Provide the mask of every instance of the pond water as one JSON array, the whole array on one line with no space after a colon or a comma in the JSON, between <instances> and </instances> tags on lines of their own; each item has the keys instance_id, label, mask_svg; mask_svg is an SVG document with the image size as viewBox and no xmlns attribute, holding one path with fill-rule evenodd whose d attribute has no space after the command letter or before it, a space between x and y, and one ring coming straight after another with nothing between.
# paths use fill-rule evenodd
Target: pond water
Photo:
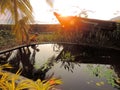
<instances>
[{"instance_id":1,"label":"pond water","mask_svg":"<svg viewBox=\"0 0 120 90\"><path fill-rule=\"evenodd\" d=\"M23 72L22 75L31 79L35 80L39 78L43 80L51 76L56 78L60 78L63 82L63 84L58 86L57 88L61 90L119 90L120 88L120 51L115 50L113 49L103 48L99 48L87 46L78 45L74 44L64 44L60 43L62 44L40 44L38 45L20 49L21 50L15 50L13 51L0 56L1 60L1 64L8 62L13 65L14 68L8 71L15 72L21 67L23 68Z\"/></svg>"}]
</instances>

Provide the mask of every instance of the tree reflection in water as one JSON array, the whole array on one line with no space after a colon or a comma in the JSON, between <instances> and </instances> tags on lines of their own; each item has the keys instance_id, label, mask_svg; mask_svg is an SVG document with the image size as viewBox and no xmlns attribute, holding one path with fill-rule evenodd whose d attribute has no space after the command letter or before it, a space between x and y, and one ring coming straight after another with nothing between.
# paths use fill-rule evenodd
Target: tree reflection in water
<instances>
[{"instance_id":1,"label":"tree reflection in water","mask_svg":"<svg viewBox=\"0 0 120 90\"><path fill-rule=\"evenodd\" d=\"M113 50L97 48L87 47L89 46L73 45L63 44L57 45L59 44L53 44L53 51L57 53L58 52L60 51L60 53L57 57L53 55L54 56L49 57L45 63L38 67L40 68L36 69L35 66L35 59L37 52L40 52L39 48L36 47L38 46L31 46L32 51L33 50L31 53L30 47L22 48L18 50L13 51L13 53L9 55L9 57L7 61L8 62L14 67L11 71L15 71L16 72L21 66L23 70L23 71L22 75L27 76L25 77L31 78L34 80L38 79L39 77L42 81L43 80L46 78L46 74L54 65L55 64L61 62L61 67L64 67L65 70L69 71L74 73L74 69L76 65L80 67L81 64L88 64L87 67L87 72L91 73L93 76L98 77L100 78L105 77L109 83L115 87L119 88L120 69L119 60L120 56L120 52ZM62 45L63 49L61 52L60 48ZM46 56L48 53L49 52L46 52ZM50 76L53 75L52 73Z\"/></svg>"},{"instance_id":2,"label":"tree reflection in water","mask_svg":"<svg viewBox=\"0 0 120 90\"><path fill-rule=\"evenodd\" d=\"M13 51L11 56L8 58L7 62L11 64L13 67L13 68L8 71L15 72L20 68L22 68L22 75L28 78L35 80L39 78L42 80L44 80L47 72L49 71L56 61L55 59L56 55L55 57L54 55L49 58L48 57L46 62L47 63L45 63L37 68L36 70L35 65L36 60L35 62L36 53L40 52L40 50L41 49L37 48L37 45L33 45L30 47L21 48L18 50ZM58 52L60 52L60 47L59 47L55 44L53 44L53 51L57 53ZM47 51L46 54L48 53Z\"/></svg>"},{"instance_id":3,"label":"tree reflection in water","mask_svg":"<svg viewBox=\"0 0 120 90\"><path fill-rule=\"evenodd\" d=\"M120 85L120 83L115 82L120 78L119 76L118 78L118 74L116 74L115 70L114 72L114 67L112 65L108 65L104 66L106 65L94 64L95 65L91 64L88 64L87 67L86 71L92 76L94 76L100 78L105 78L109 84L111 84L113 87L120 88L119 83Z\"/></svg>"},{"instance_id":4,"label":"tree reflection in water","mask_svg":"<svg viewBox=\"0 0 120 90\"><path fill-rule=\"evenodd\" d=\"M103 50L103 51L98 49L98 50L91 48L91 50L89 47L87 48L75 46L76 45L70 46L71 47L65 45L63 52L59 55L58 59L62 62L61 67L62 67L66 68L64 69L70 71L74 73L74 66L78 65L79 67L82 64L87 64L86 68L85 68L86 70L85 71L89 72L89 74L95 77L101 78L105 78L109 84L113 85L112 86L117 88L120 89L120 67L119 62L120 64L119 60L120 56L119 57L120 52L118 51L114 51L113 49L113 53L111 50Z\"/></svg>"},{"instance_id":5,"label":"tree reflection in water","mask_svg":"<svg viewBox=\"0 0 120 90\"><path fill-rule=\"evenodd\" d=\"M7 61L10 56L11 56L12 52L6 52L8 53L1 54L0 57L0 64L6 64Z\"/></svg>"},{"instance_id":6,"label":"tree reflection in water","mask_svg":"<svg viewBox=\"0 0 120 90\"><path fill-rule=\"evenodd\" d=\"M8 58L7 62L11 64L13 67L13 68L8 71L10 71L15 73L19 68L22 68L22 75L27 77L30 78L34 78L32 76L34 68L35 58L36 52L39 52L39 50L36 45L34 45L30 47L33 49L33 50L32 54L29 47L20 48L17 50L13 51L11 56Z\"/></svg>"}]
</instances>

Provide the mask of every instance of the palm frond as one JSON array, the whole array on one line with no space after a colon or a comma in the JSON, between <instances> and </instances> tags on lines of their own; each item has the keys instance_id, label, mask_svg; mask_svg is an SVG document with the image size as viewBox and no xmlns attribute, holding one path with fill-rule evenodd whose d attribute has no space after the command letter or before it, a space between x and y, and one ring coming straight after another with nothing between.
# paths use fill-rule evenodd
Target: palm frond
<instances>
[{"instance_id":1,"label":"palm frond","mask_svg":"<svg viewBox=\"0 0 120 90\"><path fill-rule=\"evenodd\" d=\"M27 1L24 2L26 3L22 2L18 2L18 6L20 11L23 16L23 17L27 17L30 22L33 22L34 21L32 13L32 8L29 4L28 6L26 5L30 3L28 3L26 4Z\"/></svg>"},{"instance_id":2,"label":"palm frond","mask_svg":"<svg viewBox=\"0 0 120 90\"><path fill-rule=\"evenodd\" d=\"M53 7L53 2L55 1L51 0L46 0L46 1L50 7Z\"/></svg>"}]
</instances>

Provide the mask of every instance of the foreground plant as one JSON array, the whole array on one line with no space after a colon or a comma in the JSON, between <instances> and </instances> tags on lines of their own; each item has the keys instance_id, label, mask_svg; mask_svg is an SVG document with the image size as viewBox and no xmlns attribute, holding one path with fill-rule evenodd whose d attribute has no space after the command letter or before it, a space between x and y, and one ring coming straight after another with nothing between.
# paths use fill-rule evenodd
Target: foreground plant
<instances>
[{"instance_id":1,"label":"foreground plant","mask_svg":"<svg viewBox=\"0 0 120 90\"><path fill-rule=\"evenodd\" d=\"M30 80L25 80L20 83L19 82L19 87L26 87L23 89L27 88L25 89L36 90L53 90L51 89L55 88L56 84L57 85L63 84L62 83L60 79L52 78L51 79L47 81L48 80L44 80L42 81L39 79L34 82ZM56 88L55 90L57 90Z\"/></svg>"},{"instance_id":2,"label":"foreground plant","mask_svg":"<svg viewBox=\"0 0 120 90\"><path fill-rule=\"evenodd\" d=\"M0 66L0 90L53 90L51 89L55 88L56 85L58 85L62 84L62 81L60 79L52 78L48 80L44 80L42 81L39 79L35 81L29 79L23 78L25 77L20 77L21 71L21 69L20 69L15 73L17 74L12 74L8 72L3 71L4 68L12 68L9 64L5 64L5 65Z\"/></svg>"}]
</instances>

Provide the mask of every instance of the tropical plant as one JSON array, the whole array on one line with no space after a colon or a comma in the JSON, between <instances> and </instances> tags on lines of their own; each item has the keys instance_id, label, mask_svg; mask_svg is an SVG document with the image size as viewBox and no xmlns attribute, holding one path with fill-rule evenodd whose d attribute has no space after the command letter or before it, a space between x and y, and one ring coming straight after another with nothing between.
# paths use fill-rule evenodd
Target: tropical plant
<instances>
[{"instance_id":1,"label":"tropical plant","mask_svg":"<svg viewBox=\"0 0 120 90\"><path fill-rule=\"evenodd\" d=\"M42 82L39 78L36 82L35 80L35 83L31 82L33 83L28 83L28 85L33 86L33 88L32 86L33 90L53 90L51 89L55 87L54 86L62 84L61 80L55 78L51 78L51 79L47 81L48 80L43 80Z\"/></svg>"},{"instance_id":2,"label":"tropical plant","mask_svg":"<svg viewBox=\"0 0 120 90\"><path fill-rule=\"evenodd\" d=\"M62 67L66 68L64 69L67 70L73 73L73 71L76 65L80 66L80 63L76 62L75 61L75 55L72 55L71 52L67 51L65 52L63 51L61 55L60 59L62 63L61 62L61 67Z\"/></svg>"},{"instance_id":3,"label":"tropical plant","mask_svg":"<svg viewBox=\"0 0 120 90\"><path fill-rule=\"evenodd\" d=\"M16 37L16 40L19 42L23 42L21 43L28 42L29 42L30 38L29 40L29 34L30 26L27 24L28 22L27 23L28 19L27 17L23 17L22 19L17 22L13 29L13 33Z\"/></svg>"},{"instance_id":4,"label":"tropical plant","mask_svg":"<svg viewBox=\"0 0 120 90\"><path fill-rule=\"evenodd\" d=\"M0 12L5 14L5 12L6 10L10 12L14 21L15 25L17 23L19 19L25 16L31 21L33 21L32 11L32 7L29 0L0 0L1 4L0 2Z\"/></svg>"},{"instance_id":5,"label":"tropical plant","mask_svg":"<svg viewBox=\"0 0 120 90\"><path fill-rule=\"evenodd\" d=\"M107 66L107 67L103 65L99 65L99 64L93 66L93 65L88 64L87 67L86 71L89 72L90 75L93 76L101 78L105 78L106 79L108 84L112 85L114 87L120 88L119 83L120 85L119 78L116 73L115 73L113 69L112 70L110 66ZM101 86L104 82L102 80L102 84L101 82L97 83L99 82L96 83L97 86ZM116 82L117 82L117 83L116 84Z\"/></svg>"},{"instance_id":6,"label":"tropical plant","mask_svg":"<svg viewBox=\"0 0 120 90\"><path fill-rule=\"evenodd\" d=\"M62 61L71 61L71 62L75 60L75 56L72 55L71 52L67 51L65 52L63 52L61 58Z\"/></svg>"},{"instance_id":7,"label":"tropical plant","mask_svg":"<svg viewBox=\"0 0 120 90\"><path fill-rule=\"evenodd\" d=\"M13 27L13 31L16 36L18 35L17 39L18 41L20 37L20 39L26 39L25 36L28 37L28 32L29 28L27 27L26 26L27 24L28 26L28 22L32 22L33 21L32 8L32 7L29 0L0 0L0 13L4 13L5 15L5 11L7 11L11 13L11 16L14 21L15 26ZM20 23L22 22L24 21L24 23ZM22 27L20 26L24 26L26 27ZM19 36L18 34L19 31ZM20 40L22 41L24 40ZM25 17L27 18L24 18Z\"/></svg>"},{"instance_id":8,"label":"tropical plant","mask_svg":"<svg viewBox=\"0 0 120 90\"><path fill-rule=\"evenodd\" d=\"M52 78L48 80L43 80L42 82L39 78L37 81L32 81L32 80L20 77L21 71L21 69L20 69L15 73L17 74L12 74L8 72L2 70L2 69L7 68L12 68L9 64L5 64L5 65L0 66L0 77L1 75L0 82L0 90L51 90L56 87L54 87L54 86L62 84L62 81L61 80L56 78Z\"/></svg>"}]
</instances>

